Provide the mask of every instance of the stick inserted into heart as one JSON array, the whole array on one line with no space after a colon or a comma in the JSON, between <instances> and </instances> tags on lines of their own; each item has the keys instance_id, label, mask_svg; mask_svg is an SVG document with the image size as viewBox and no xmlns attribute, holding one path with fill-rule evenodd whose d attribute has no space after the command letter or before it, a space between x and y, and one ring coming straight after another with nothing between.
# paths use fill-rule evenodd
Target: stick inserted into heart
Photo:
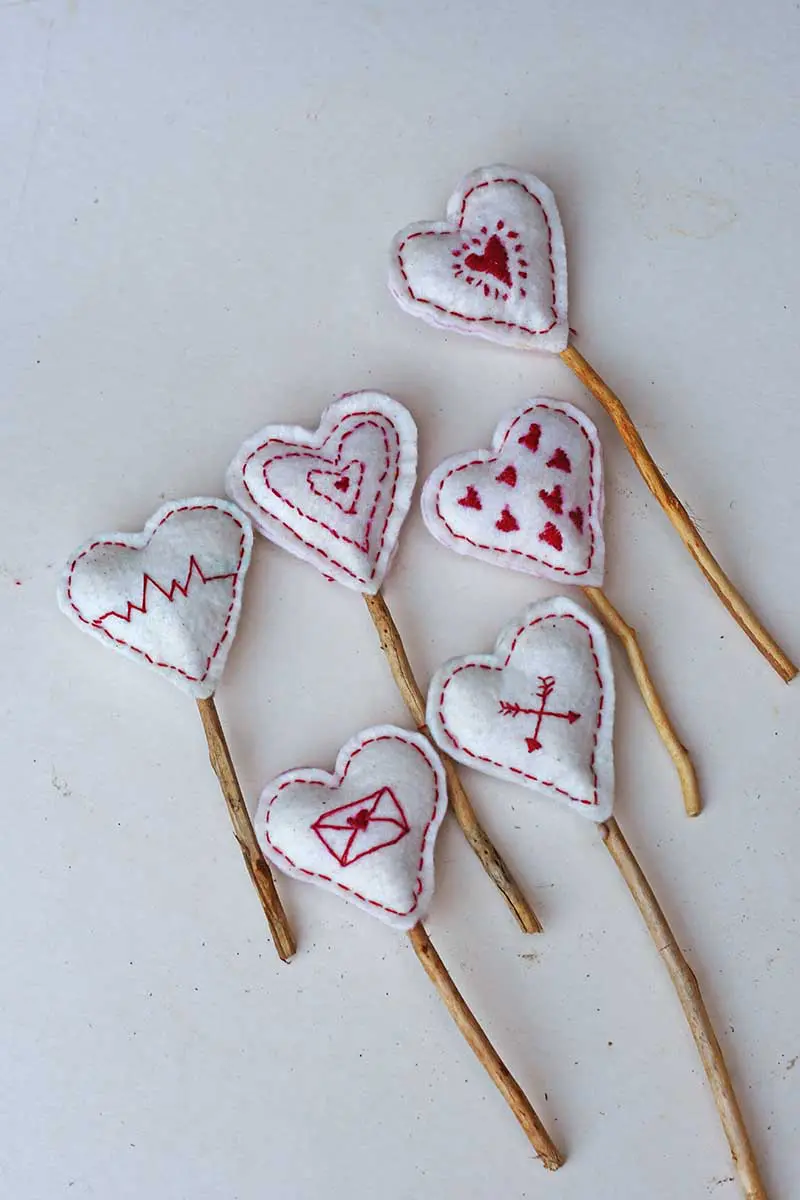
<instances>
[{"instance_id":1,"label":"stick inserted into heart","mask_svg":"<svg viewBox=\"0 0 800 1200\"><path fill-rule=\"evenodd\" d=\"M503 416L495 430L491 449L472 450L445 460L431 473L422 491L422 512L427 528L439 542L457 552L546 579L580 586L623 644L648 711L679 772L686 813L693 817L701 811L700 794L691 758L674 731L651 678L635 634L601 590L605 567L603 462L599 434L592 422L574 405L539 398Z\"/></svg>"},{"instance_id":2,"label":"stick inserted into heart","mask_svg":"<svg viewBox=\"0 0 800 1200\"><path fill-rule=\"evenodd\" d=\"M214 694L236 632L253 539L250 521L236 506L217 498L193 498L166 504L148 521L142 533L109 533L88 540L70 559L59 586L58 598L61 609L77 626L107 646L156 670L196 699L210 754L247 869L260 899L278 955L287 962L297 947L269 868L257 842L214 701Z\"/></svg>"},{"instance_id":3,"label":"stick inserted into heart","mask_svg":"<svg viewBox=\"0 0 800 1200\"><path fill-rule=\"evenodd\" d=\"M415 952L466 1040L511 1108L545 1167L555 1171L563 1161L531 1104L494 1049L437 954L422 923L431 902L434 886L434 845L447 805L447 777L438 755L427 738L387 724L360 732L341 749L333 775L315 768L294 769L283 774L264 787L254 825L263 851L279 869L298 879L321 886L394 927L407 932Z\"/></svg>"},{"instance_id":4,"label":"stick inserted into heart","mask_svg":"<svg viewBox=\"0 0 800 1200\"><path fill-rule=\"evenodd\" d=\"M702 1061L745 1195L751 1200L765 1200L766 1195L723 1055L695 976L682 954L652 890L612 814L614 782L613 748L614 682L607 642L602 626L568 598L558 597L533 605L500 633L493 653L452 659L439 669L431 682L427 705L428 725L438 745L458 760L490 775L520 784L559 801L598 824L603 841L622 874L673 981Z\"/></svg>"},{"instance_id":5,"label":"stick inserted into heart","mask_svg":"<svg viewBox=\"0 0 800 1200\"><path fill-rule=\"evenodd\" d=\"M416 478L417 434L413 417L400 403L381 393L363 392L346 395L326 409L315 432L298 426L267 425L241 446L227 473L227 490L265 537L315 566L324 576L362 594L377 629L396 682L418 727L425 732L425 698L414 676L398 632L381 591L410 502ZM454 764L446 756L444 760L452 809L468 841L525 932L540 932L541 926L531 906L478 821Z\"/></svg>"},{"instance_id":6,"label":"stick inserted into heart","mask_svg":"<svg viewBox=\"0 0 800 1200\"><path fill-rule=\"evenodd\" d=\"M780 676L789 683L798 670L732 584L708 548L686 510L657 467L624 406L571 342L567 311L567 269L564 233L552 191L535 176L504 165L477 169L466 176L450 198L445 221L411 224L392 241L389 286L401 308L437 327L480 336L504 346L557 353L609 413L645 481L725 607Z\"/></svg>"}]
</instances>

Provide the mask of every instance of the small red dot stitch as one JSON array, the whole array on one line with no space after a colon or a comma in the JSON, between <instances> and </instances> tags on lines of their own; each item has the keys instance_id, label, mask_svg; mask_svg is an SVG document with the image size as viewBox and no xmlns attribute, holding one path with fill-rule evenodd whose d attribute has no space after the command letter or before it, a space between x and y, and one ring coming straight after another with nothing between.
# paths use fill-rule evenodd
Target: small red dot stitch
<instances>
[{"instance_id":1,"label":"small red dot stitch","mask_svg":"<svg viewBox=\"0 0 800 1200\"><path fill-rule=\"evenodd\" d=\"M563 547L563 539L561 533L552 522L547 522L545 526L539 534L539 540L548 544L558 551L561 551Z\"/></svg>"},{"instance_id":2,"label":"small red dot stitch","mask_svg":"<svg viewBox=\"0 0 800 1200\"><path fill-rule=\"evenodd\" d=\"M524 446L534 454L538 451L541 435L541 426L533 422L526 433L518 438L518 443Z\"/></svg>"},{"instance_id":3,"label":"small red dot stitch","mask_svg":"<svg viewBox=\"0 0 800 1200\"><path fill-rule=\"evenodd\" d=\"M579 507L571 510L568 515L573 524L580 533L583 533L584 523L584 517L583 510Z\"/></svg>"},{"instance_id":4,"label":"small red dot stitch","mask_svg":"<svg viewBox=\"0 0 800 1200\"><path fill-rule=\"evenodd\" d=\"M474 759L521 777L564 796L571 801L589 806L596 806L599 800L597 793L597 780L595 764L599 731L602 726L604 699L604 690L599 661L595 648L591 630L587 624L572 614L566 613L548 613L522 626L516 632L505 660L499 668L483 663L461 663L444 682L438 700L438 715L443 731L453 746ZM460 742L446 726L444 707L447 689L458 674L476 666L485 671L502 671L508 666L520 639L527 630L547 620L570 620L587 632L599 693L599 703L593 738L591 765L593 791L592 800L577 797L551 782L517 768L476 753Z\"/></svg>"},{"instance_id":5,"label":"small red dot stitch","mask_svg":"<svg viewBox=\"0 0 800 1200\"><path fill-rule=\"evenodd\" d=\"M594 438L574 416L544 403L539 403L521 414L512 424L504 436L496 456L487 462L496 462L517 429L538 410L558 413L573 422L581 432L589 445L589 549L586 567L576 571L569 570L560 564L552 562L538 555L530 554L516 548L494 545L476 541L453 528L442 510L441 503L443 491L448 481L460 471L478 466L483 467L486 460L476 459L450 469L437 487L435 505L436 515L453 538L463 541L477 549L508 554L536 563L540 563L557 572L563 573L571 578L579 578L591 570L595 552L595 540L594 529L591 523L595 496L595 466L596 448ZM528 437L537 444L542 431L539 425L531 424L527 434L517 439L522 444Z\"/></svg>"},{"instance_id":6,"label":"small red dot stitch","mask_svg":"<svg viewBox=\"0 0 800 1200\"><path fill-rule=\"evenodd\" d=\"M507 506L505 506L502 511L500 518L496 522L496 528L502 532L513 532L519 530L519 525L516 519Z\"/></svg>"},{"instance_id":7,"label":"small red dot stitch","mask_svg":"<svg viewBox=\"0 0 800 1200\"><path fill-rule=\"evenodd\" d=\"M422 891L421 873L424 862L425 848L430 829L440 810L442 799L438 776L433 767L433 761L417 743L395 735L383 735L364 740L353 751L338 782L330 786L339 788L344 781L355 758L369 745L386 741L396 741L414 749L432 770L435 784L435 796L431 814L423 830L417 870L418 874L414 889L415 897L413 904L404 912L382 904L342 884L330 876L300 867L274 843L269 832L269 822L273 805L282 791L296 782L325 787L329 785L319 780L305 780L300 776L293 774L279 785L268 806L265 818L264 831L266 839L275 852L295 870L311 878L319 879L331 884L341 891L354 896L366 904L400 917L409 916L417 907Z\"/></svg>"}]
</instances>

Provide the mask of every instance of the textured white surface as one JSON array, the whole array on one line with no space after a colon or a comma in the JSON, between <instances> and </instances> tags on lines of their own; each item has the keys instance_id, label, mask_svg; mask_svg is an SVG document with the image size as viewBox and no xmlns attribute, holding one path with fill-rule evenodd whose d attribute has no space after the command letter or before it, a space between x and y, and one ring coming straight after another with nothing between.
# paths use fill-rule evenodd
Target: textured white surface
<instances>
[{"instance_id":1,"label":"textured white surface","mask_svg":"<svg viewBox=\"0 0 800 1200\"><path fill-rule=\"evenodd\" d=\"M457 1034L402 936L309 886L280 884L304 948L288 968L277 963L217 790L194 705L176 689L75 634L52 600L63 559L92 528L138 528L164 498L220 492L226 463L249 432L272 419L313 425L324 402L352 388L378 387L406 403L420 423L421 478L449 453L482 443L501 412L539 393L578 402L600 425L607 473L608 594L639 630L652 669L701 773L707 812L687 822L673 770L617 652L617 816L653 881L705 989L774 1198L796 1200L800 1101L797 685L783 686L721 608L647 492L609 424L560 361L434 330L402 313L386 290L385 255L391 235L412 217L441 212L456 179L477 162L526 164L555 190L570 250L570 318L584 351L618 391L726 568L795 657L799 655L797 322L800 286L797 72L800 14L792 2L747 6L509 2L295 4L47 1L0 6L0 329L4 430L2 596L4 828L0 851L0 1183L13 1200L364 1200L527 1199L732 1200L738 1195L721 1132L673 992L622 883L588 822L472 772L469 791L547 927L539 939L520 935L451 821L439 838L431 938L570 1159L556 1176L544 1175L494 1089ZM261 542L248 575L246 606L217 700L251 804L266 779L300 762L330 763L353 729L406 719L360 598ZM430 539L414 507L386 586L422 683L443 658L491 643L498 626L553 586L445 552Z\"/></svg>"}]
</instances>

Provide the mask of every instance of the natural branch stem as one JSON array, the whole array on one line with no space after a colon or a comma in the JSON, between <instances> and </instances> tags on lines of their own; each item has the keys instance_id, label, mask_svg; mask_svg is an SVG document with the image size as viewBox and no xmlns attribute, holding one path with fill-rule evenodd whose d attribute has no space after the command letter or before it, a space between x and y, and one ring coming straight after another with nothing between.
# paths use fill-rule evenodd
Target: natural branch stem
<instances>
[{"instance_id":1,"label":"natural branch stem","mask_svg":"<svg viewBox=\"0 0 800 1200\"><path fill-rule=\"evenodd\" d=\"M537 1153L543 1165L549 1170L557 1170L564 1161L526 1096L499 1056L459 991L431 942L421 922L410 931L408 936L421 963L441 997L459 1029L505 1099Z\"/></svg>"},{"instance_id":2,"label":"natural branch stem","mask_svg":"<svg viewBox=\"0 0 800 1200\"><path fill-rule=\"evenodd\" d=\"M446 773L450 803L455 816L466 838L487 873L503 896L522 930L527 933L539 933L542 928L536 915L498 852L479 823L471 802L464 788L453 760L437 748ZM382 593L363 595L399 690L418 728L434 744L426 725L425 699L414 676L400 636Z\"/></svg>"},{"instance_id":3,"label":"natural branch stem","mask_svg":"<svg viewBox=\"0 0 800 1200\"><path fill-rule=\"evenodd\" d=\"M798 669L762 624L725 574L700 535L684 506L667 483L645 445L623 404L575 347L570 343L561 354L562 359L578 377L611 417L649 489L659 502L719 598L743 630L784 681L789 682L797 675Z\"/></svg>"},{"instance_id":4,"label":"natural branch stem","mask_svg":"<svg viewBox=\"0 0 800 1200\"><path fill-rule=\"evenodd\" d=\"M600 588L586 586L583 591L596 607L607 624L622 642L644 702L662 740L675 764L680 780L686 814L692 818L701 812L702 804L695 770L688 752L679 739L674 730L661 700L657 693L640 648L635 630L625 622Z\"/></svg>"},{"instance_id":5,"label":"natural branch stem","mask_svg":"<svg viewBox=\"0 0 800 1200\"><path fill-rule=\"evenodd\" d=\"M278 955L284 961L288 961L296 951L296 942L276 889L269 866L260 849L240 787L213 697L199 699L197 703L207 740L211 764L216 774L244 860L261 902Z\"/></svg>"},{"instance_id":6,"label":"natural branch stem","mask_svg":"<svg viewBox=\"0 0 800 1200\"><path fill-rule=\"evenodd\" d=\"M695 976L682 954L648 881L626 841L615 819L611 818L599 828L605 844L621 873L642 915L653 940L669 972L697 1047L729 1145L740 1183L748 1200L766 1200L766 1194L721 1048L715 1034Z\"/></svg>"}]
</instances>

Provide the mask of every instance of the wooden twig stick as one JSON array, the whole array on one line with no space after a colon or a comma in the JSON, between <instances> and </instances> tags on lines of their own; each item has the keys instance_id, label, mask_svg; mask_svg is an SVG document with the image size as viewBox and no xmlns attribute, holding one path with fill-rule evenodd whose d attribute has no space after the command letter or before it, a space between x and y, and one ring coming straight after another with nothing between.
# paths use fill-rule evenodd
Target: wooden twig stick
<instances>
[{"instance_id":1,"label":"wooden twig stick","mask_svg":"<svg viewBox=\"0 0 800 1200\"><path fill-rule=\"evenodd\" d=\"M419 959L459 1029L507 1102L543 1164L548 1170L556 1171L564 1161L530 1102L499 1056L459 991L431 942L422 924L418 923L409 933L409 938Z\"/></svg>"},{"instance_id":2,"label":"wooden twig stick","mask_svg":"<svg viewBox=\"0 0 800 1200\"><path fill-rule=\"evenodd\" d=\"M778 674L788 683L797 675L798 669L762 624L725 574L700 535L684 506L667 483L645 445L623 404L571 342L560 356L603 407L614 422L629 452L651 492L659 502L719 598L740 626Z\"/></svg>"},{"instance_id":3,"label":"wooden twig stick","mask_svg":"<svg viewBox=\"0 0 800 1200\"><path fill-rule=\"evenodd\" d=\"M213 696L196 701L207 740L211 764L216 774L229 812L235 835L249 873L260 899L278 956L286 963L296 952L296 942L276 889L269 866L259 848L226 741Z\"/></svg>"},{"instance_id":4,"label":"wooden twig stick","mask_svg":"<svg viewBox=\"0 0 800 1200\"><path fill-rule=\"evenodd\" d=\"M540 933L542 927L536 915L498 852L479 823L471 802L464 788L453 760L437 748L446 772L449 798L453 812L467 840L487 873L501 893L522 930L527 933ZM414 676L400 636L382 593L363 595L399 690L419 730L434 744L426 725L425 699Z\"/></svg>"},{"instance_id":5,"label":"wooden twig stick","mask_svg":"<svg viewBox=\"0 0 800 1200\"><path fill-rule=\"evenodd\" d=\"M640 866L626 841L615 818L598 827L605 844L621 873L642 915L653 940L669 972L697 1047L729 1145L740 1183L748 1200L766 1200L766 1194L721 1048L717 1039L696 978L681 952L663 912Z\"/></svg>"},{"instance_id":6,"label":"wooden twig stick","mask_svg":"<svg viewBox=\"0 0 800 1200\"><path fill-rule=\"evenodd\" d=\"M679 739L674 730L661 700L657 693L640 648L635 630L628 625L600 588L586 586L583 590L602 616L606 623L622 642L639 689L652 720L677 769L681 785L686 814L691 817L697 816L703 809L695 770L688 752Z\"/></svg>"}]
</instances>

